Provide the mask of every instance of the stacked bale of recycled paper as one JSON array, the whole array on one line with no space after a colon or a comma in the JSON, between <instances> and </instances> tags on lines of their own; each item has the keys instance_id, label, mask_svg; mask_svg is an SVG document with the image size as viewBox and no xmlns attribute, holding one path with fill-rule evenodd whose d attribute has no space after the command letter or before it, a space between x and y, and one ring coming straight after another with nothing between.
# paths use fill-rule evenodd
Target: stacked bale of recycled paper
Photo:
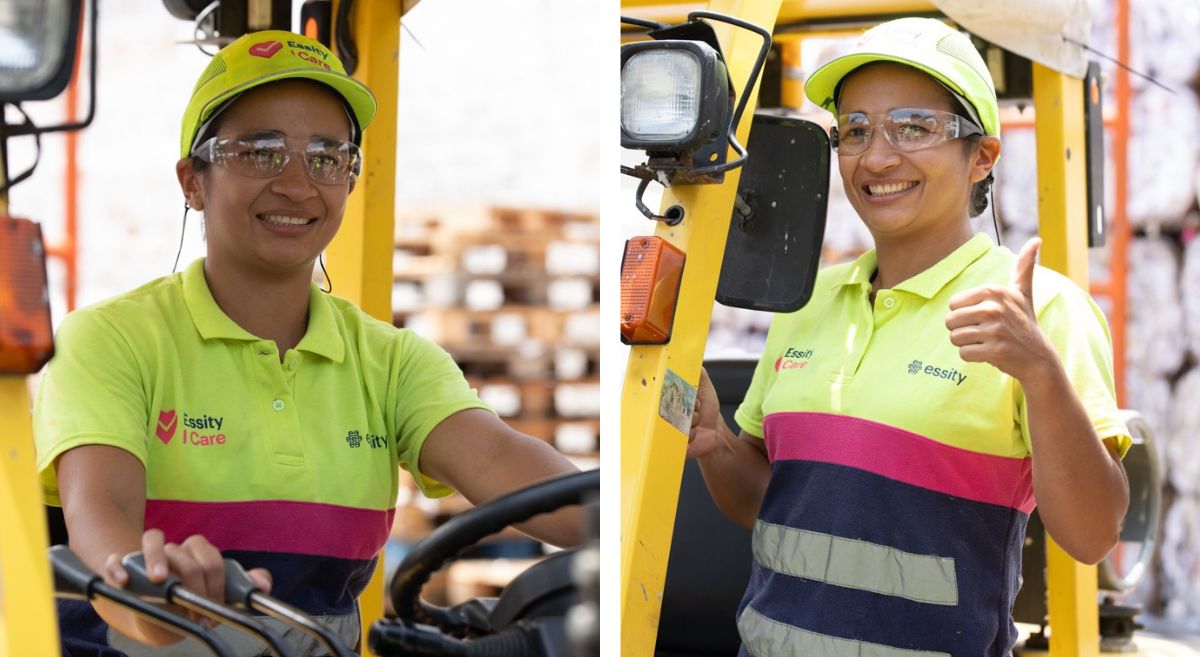
<instances>
[{"instance_id":1,"label":"stacked bale of recycled paper","mask_svg":"<svg viewBox=\"0 0 1200 657\"><path fill-rule=\"evenodd\" d=\"M1177 620L1200 618L1200 367L1200 302L1191 298L1200 287L1200 247L1195 243L1197 178L1200 173L1200 105L1192 82L1200 71L1200 4L1153 0L1131 4L1130 25L1131 65L1173 91L1131 75L1128 215L1134 235L1129 254L1129 312L1126 381L1129 406L1139 401L1156 435L1164 472L1164 510L1157 564L1153 569L1153 593L1144 599L1150 609ZM1164 422L1162 416L1163 381L1172 388Z\"/></svg>"}]
</instances>

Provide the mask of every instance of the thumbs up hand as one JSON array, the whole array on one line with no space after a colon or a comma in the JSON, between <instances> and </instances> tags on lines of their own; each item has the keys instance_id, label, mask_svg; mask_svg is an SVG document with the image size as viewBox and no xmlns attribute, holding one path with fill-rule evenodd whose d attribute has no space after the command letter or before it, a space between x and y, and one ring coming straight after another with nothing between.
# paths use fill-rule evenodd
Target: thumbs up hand
<instances>
[{"instance_id":1,"label":"thumbs up hand","mask_svg":"<svg viewBox=\"0 0 1200 657\"><path fill-rule=\"evenodd\" d=\"M1042 241L1038 238L1033 238L1023 246L1016 260L1009 285L988 285L961 292L951 299L946 322L952 344L959 348L960 356L964 361L989 363L1018 380L1023 382L1036 371L1038 366L1054 355L1052 347L1038 326L1033 303L1033 275L1037 254Z\"/></svg>"}]
</instances>

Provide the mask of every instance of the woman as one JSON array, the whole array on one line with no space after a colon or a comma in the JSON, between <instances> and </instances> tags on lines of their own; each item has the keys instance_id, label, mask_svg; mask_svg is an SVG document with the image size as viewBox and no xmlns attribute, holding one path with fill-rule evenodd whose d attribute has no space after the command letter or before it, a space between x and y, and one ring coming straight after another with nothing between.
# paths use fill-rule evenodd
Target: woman
<instances>
[{"instance_id":1,"label":"woman","mask_svg":"<svg viewBox=\"0 0 1200 657\"><path fill-rule=\"evenodd\" d=\"M1127 430L1115 415L1110 342L1103 316L1089 297L1069 280L1034 264L1039 242L1033 239L1016 257L970 229L969 215L981 212L1001 145L995 92L986 67L966 36L933 19L905 18L866 31L851 52L819 68L806 83L806 95L836 115L833 139L846 194L873 236L875 248L854 262L822 270L806 308L774 319L750 389L737 413L738 436L720 418L718 400L704 373L687 454L698 459L707 485L723 513L752 528L755 565L737 620L745 654L855 654L1007 656L1017 636L1009 614L1019 585L1021 546L1035 496L1047 530L1074 558L1094 564L1115 545L1129 495L1120 458L1130 443Z\"/></svg>"},{"instance_id":2,"label":"woman","mask_svg":"<svg viewBox=\"0 0 1200 657\"><path fill-rule=\"evenodd\" d=\"M258 32L244 36L220 51L202 75L185 112L177 174L187 204L205 215L208 256L175 274L67 317L57 335L57 353L42 382L35 411L39 467L49 502L63 505L73 549L112 585L128 582L119 558L141 549L153 581L175 574L190 588L215 599L223 598L223 557L236 557L264 589L326 621L352 646L361 634L356 603L390 530L401 467L409 471L425 494L439 497L456 489L477 504L533 481L575 471L550 445L511 430L479 400L449 356L432 343L369 317L344 300L324 295L311 282L313 266L338 229L362 162L358 143L376 108L370 90L348 76L334 55L316 41L288 32ZM65 644L72 655L205 654L199 647L109 604L59 603ZM575 544L582 524L577 508L528 522L525 530L554 544ZM290 634L298 654L321 654L307 635ZM259 647L236 633L227 635L243 654L258 654ZM149 651L145 644L173 648Z\"/></svg>"}]
</instances>

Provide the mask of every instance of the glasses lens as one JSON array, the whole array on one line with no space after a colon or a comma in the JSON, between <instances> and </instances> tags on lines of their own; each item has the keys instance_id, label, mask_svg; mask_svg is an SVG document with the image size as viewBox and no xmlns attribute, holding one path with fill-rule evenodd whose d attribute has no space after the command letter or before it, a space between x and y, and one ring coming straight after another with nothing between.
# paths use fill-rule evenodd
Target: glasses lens
<instances>
[{"instance_id":1,"label":"glasses lens","mask_svg":"<svg viewBox=\"0 0 1200 657\"><path fill-rule=\"evenodd\" d=\"M941 144L954 135L948 129L947 123L955 116L949 113L936 110L913 108L903 108L890 111L885 120L885 128L892 144L898 149L904 151L912 151L925 149Z\"/></svg>"},{"instance_id":2,"label":"glasses lens","mask_svg":"<svg viewBox=\"0 0 1200 657\"><path fill-rule=\"evenodd\" d=\"M838 115L838 143L837 152L844 155L854 155L863 152L866 148L871 136L871 126L867 114L857 113Z\"/></svg>"},{"instance_id":3,"label":"glasses lens","mask_svg":"<svg viewBox=\"0 0 1200 657\"><path fill-rule=\"evenodd\" d=\"M218 140L214 147L217 154L216 161L240 174L252 177L271 177L279 174L288 163L288 152L283 137L248 136Z\"/></svg>"},{"instance_id":4,"label":"glasses lens","mask_svg":"<svg viewBox=\"0 0 1200 657\"><path fill-rule=\"evenodd\" d=\"M361 156L358 147L352 143L328 140L313 140L307 147L304 157L308 173L315 182L326 184L334 184L344 182L359 173L361 165Z\"/></svg>"}]
</instances>

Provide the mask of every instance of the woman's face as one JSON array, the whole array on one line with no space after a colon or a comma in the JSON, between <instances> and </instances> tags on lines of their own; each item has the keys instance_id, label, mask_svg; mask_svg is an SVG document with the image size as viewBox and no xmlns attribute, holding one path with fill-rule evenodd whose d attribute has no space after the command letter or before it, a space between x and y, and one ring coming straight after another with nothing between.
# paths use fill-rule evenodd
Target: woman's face
<instances>
[{"instance_id":1,"label":"woman's face","mask_svg":"<svg viewBox=\"0 0 1200 657\"><path fill-rule=\"evenodd\" d=\"M967 223L967 209L972 184L986 176L999 153L999 139L984 137L979 146L965 152L962 140L954 139L924 150L905 152L895 149L880 130L873 130L867 150L857 155L837 157L847 198L877 240L929 235L926 231L956 230ZM962 114L948 92L929 76L910 67L880 62L852 72L844 81L838 105L839 114L861 112L870 116L873 127L888 111L899 108L926 108Z\"/></svg>"},{"instance_id":2,"label":"woman's face","mask_svg":"<svg viewBox=\"0 0 1200 657\"><path fill-rule=\"evenodd\" d=\"M354 184L350 181L332 185L315 183L307 174L301 153L313 137L350 140L349 116L334 92L312 82L289 80L268 84L245 93L220 115L217 137L223 138L263 131L282 132L292 153L282 172L271 178L248 177L220 165L209 165L199 172L191 171L188 159L180 161L180 179L191 206L205 212L208 260L217 267L236 267L239 271L275 274L310 271L316 258L332 240L340 225L348 195Z\"/></svg>"}]
</instances>

